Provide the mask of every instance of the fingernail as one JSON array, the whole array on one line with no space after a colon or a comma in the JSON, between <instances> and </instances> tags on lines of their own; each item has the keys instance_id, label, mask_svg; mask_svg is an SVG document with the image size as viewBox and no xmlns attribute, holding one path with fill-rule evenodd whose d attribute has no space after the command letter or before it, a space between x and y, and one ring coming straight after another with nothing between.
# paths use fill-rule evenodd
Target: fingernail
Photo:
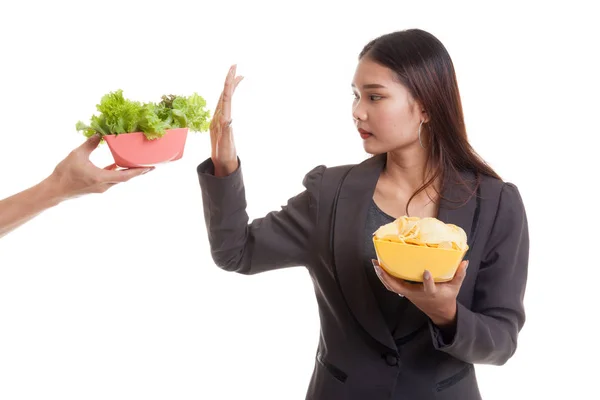
<instances>
[{"instance_id":1,"label":"fingernail","mask_svg":"<svg viewBox=\"0 0 600 400\"><path fill-rule=\"evenodd\" d=\"M429 271L427 270L426 269L423 276L425 280L429 280L431 277L431 275Z\"/></svg>"},{"instance_id":2,"label":"fingernail","mask_svg":"<svg viewBox=\"0 0 600 400\"><path fill-rule=\"evenodd\" d=\"M381 271L380 267L374 264L374 269L378 277L381 278Z\"/></svg>"},{"instance_id":3,"label":"fingernail","mask_svg":"<svg viewBox=\"0 0 600 400\"><path fill-rule=\"evenodd\" d=\"M155 169L153 168L147 168L147 170L146 168L142 174L145 174Z\"/></svg>"},{"instance_id":4,"label":"fingernail","mask_svg":"<svg viewBox=\"0 0 600 400\"><path fill-rule=\"evenodd\" d=\"M469 260L467 260L465 268L465 270L468 268L469 264Z\"/></svg>"}]
</instances>

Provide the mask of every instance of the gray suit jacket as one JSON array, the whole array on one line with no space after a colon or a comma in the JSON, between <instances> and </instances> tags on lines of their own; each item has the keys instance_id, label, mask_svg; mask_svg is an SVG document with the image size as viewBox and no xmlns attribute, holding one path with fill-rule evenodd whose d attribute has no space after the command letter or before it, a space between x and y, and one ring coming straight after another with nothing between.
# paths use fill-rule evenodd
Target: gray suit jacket
<instances>
[{"instance_id":1,"label":"gray suit jacket","mask_svg":"<svg viewBox=\"0 0 600 400\"><path fill-rule=\"evenodd\" d=\"M477 363L502 365L515 353L518 334L525 321L523 302L527 276L529 241L526 214L517 186L482 176L477 195L468 197L454 177L445 183L438 219L461 226L467 232L470 249L465 257L471 262L459 294L456 330L450 342L445 343L439 330L424 313L410 303L402 316L400 331L393 337L381 314L367 280L363 262L363 236L367 212L379 176L385 163L385 155L378 155L356 165L333 167L318 166L305 176L303 192L290 199L282 209L250 222L246 210L246 202L241 167L228 177L217 178L213 174L213 165L209 158L197 167L212 258L223 269L244 274L254 274L275 269L297 266L305 266L313 279L319 309L321 332L313 374L305 398L313 400L376 400L391 399L392 393L401 392L407 400L448 399L472 400L481 399L473 366ZM461 173L463 179L475 178L473 174Z\"/></svg>"}]
</instances>

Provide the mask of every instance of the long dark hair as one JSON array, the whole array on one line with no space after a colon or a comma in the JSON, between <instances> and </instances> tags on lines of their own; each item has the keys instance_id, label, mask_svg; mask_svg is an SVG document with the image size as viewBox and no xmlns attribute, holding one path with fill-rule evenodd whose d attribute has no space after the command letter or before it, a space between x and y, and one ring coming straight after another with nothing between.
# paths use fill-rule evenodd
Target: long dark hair
<instances>
[{"instance_id":1,"label":"long dark hair","mask_svg":"<svg viewBox=\"0 0 600 400\"><path fill-rule=\"evenodd\" d=\"M430 179L413 194L408 202L439 178L444 182L450 177L460 177L463 170L475 173L477 186L480 181L480 175L485 175L500 179L499 175L477 154L468 142L460 96L453 63L445 46L434 35L419 29L408 29L383 35L369 42L360 53L359 60L365 57L395 72L399 80L409 91L414 99L420 103L428 114L429 120L427 124L429 157L428 168L433 172ZM476 185L471 192L471 196L476 190Z\"/></svg>"}]
</instances>

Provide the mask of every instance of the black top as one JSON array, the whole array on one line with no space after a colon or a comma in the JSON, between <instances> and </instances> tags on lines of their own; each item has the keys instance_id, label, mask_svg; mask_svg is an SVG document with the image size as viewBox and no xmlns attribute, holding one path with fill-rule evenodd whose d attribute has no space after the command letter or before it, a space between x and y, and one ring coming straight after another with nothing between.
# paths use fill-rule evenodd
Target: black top
<instances>
[{"instance_id":1,"label":"black top","mask_svg":"<svg viewBox=\"0 0 600 400\"><path fill-rule=\"evenodd\" d=\"M383 316L393 336L399 318L401 314L401 310L407 300L395 293L388 290L380 281L375 272L371 260L377 258L373 243L373 233L381 226L393 222L395 218L385 213L378 207L374 201L371 201L368 212L364 235L365 247L364 262L369 282Z\"/></svg>"}]
</instances>

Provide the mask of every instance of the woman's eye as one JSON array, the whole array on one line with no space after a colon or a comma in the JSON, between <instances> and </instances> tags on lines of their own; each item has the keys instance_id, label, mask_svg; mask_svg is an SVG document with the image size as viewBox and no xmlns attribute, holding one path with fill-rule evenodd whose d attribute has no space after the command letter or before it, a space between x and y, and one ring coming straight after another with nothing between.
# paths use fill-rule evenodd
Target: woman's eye
<instances>
[{"instance_id":1,"label":"woman's eye","mask_svg":"<svg viewBox=\"0 0 600 400\"><path fill-rule=\"evenodd\" d=\"M369 98L372 101L377 101L382 99L382 96L378 95L370 95ZM353 93L353 96L355 100L357 100L361 97L356 93Z\"/></svg>"}]
</instances>

